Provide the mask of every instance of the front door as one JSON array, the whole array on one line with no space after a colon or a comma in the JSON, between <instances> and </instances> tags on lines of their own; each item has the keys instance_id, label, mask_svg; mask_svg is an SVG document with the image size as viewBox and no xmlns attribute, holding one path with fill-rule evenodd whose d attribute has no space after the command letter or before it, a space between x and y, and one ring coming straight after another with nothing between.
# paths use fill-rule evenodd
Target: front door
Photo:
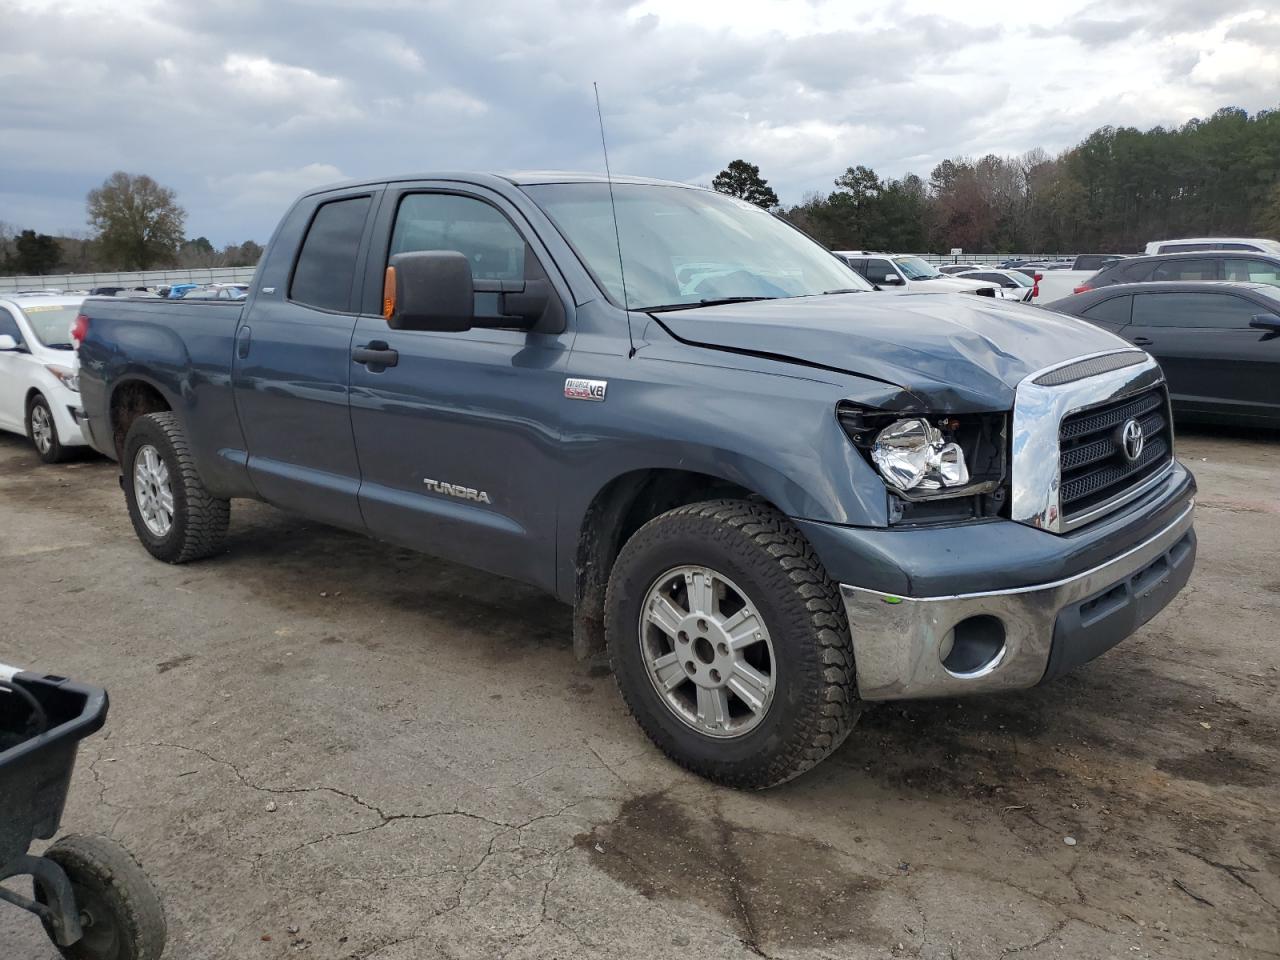
<instances>
[{"instance_id":1,"label":"front door","mask_svg":"<svg viewBox=\"0 0 1280 960\"><path fill-rule=\"evenodd\" d=\"M558 426L573 319L562 333L538 333L490 327L447 333L392 330L378 311L379 298L367 291L353 345L396 351L395 365L353 362L351 369L351 418L361 470L360 505L370 532L377 537L551 589L555 586L555 537L561 440ZM380 276L391 254L425 250L451 250L466 255L478 286L498 287L500 281L520 281L551 266L551 261L519 212L502 198L481 188L427 184L388 189L374 232L366 278ZM499 294L476 292L476 316L497 322ZM573 302L553 269L547 272L568 312Z\"/></svg>"},{"instance_id":2,"label":"front door","mask_svg":"<svg viewBox=\"0 0 1280 960\"><path fill-rule=\"evenodd\" d=\"M233 382L237 410L246 443L248 473L259 494L267 501L328 523L363 530L358 501L359 471L348 403L351 360L351 340L356 321L353 305L361 293L359 264L362 241L376 205L377 191L366 191L328 195L301 202L292 212L271 247L281 255L299 249L296 263L266 263L236 337Z\"/></svg>"}]
</instances>

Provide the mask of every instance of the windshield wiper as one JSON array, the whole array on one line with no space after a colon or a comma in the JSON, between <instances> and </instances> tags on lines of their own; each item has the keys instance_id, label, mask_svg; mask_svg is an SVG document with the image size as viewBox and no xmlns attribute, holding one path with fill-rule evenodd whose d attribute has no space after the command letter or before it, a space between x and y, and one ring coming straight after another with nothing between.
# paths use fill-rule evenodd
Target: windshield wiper
<instances>
[{"instance_id":1,"label":"windshield wiper","mask_svg":"<svg viewBox=\"0 0 1280 960\"><path fill-rule=\"evenodd\" d=\"M854 293L860 293L869 292L861 288L840 288L836 289L824 291L822 295L832 295Z\"/></svg>"},{"instance_id":2,"label":"windshield wiper","mask_svg":"<svg viewBox=\"0 0 1280 960\"><path fill-rule=\"evenodd\" d=\"M53 343L44 345L49 349L64 350L70 350L75 349L71 343Z\"/></svg>"},{"instance_id":3,"label":"windshield wiper","mask_svg":"<svg viewBox=\"0 0 1280 960\"><path fill-rule=\"evenodd\" d=\"M680 303L651 306L642 308L636 308L646 312L662 312L691 309L702 307L735 303L760 301L778 299L778 297L768 296L739 296L737 297L728 297L704 299L696 302Z\"/></svg>"}]
</instances>

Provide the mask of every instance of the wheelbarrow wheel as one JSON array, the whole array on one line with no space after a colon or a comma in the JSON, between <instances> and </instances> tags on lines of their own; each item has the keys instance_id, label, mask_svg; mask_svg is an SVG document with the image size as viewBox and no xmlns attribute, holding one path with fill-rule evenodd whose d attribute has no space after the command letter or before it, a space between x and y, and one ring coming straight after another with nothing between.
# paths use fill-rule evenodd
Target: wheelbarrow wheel
<instances>
[{"instance_id":1,"label":"wheelbarrow wheel","mask_svg":"<svg viewBox=\"0 0 1280 960\"><path fill-rule=\"evenodd\" d=\"M79 912L84 936L73 945L58 948L62 956L71 960L158 960L165 945L167 930L163 908L153 887L139 865L123 847L106 838L81 835L69 835L59 840L44 853L44 857L57 863L68 876ZM35 892L37 901L47 902L44 892L37 883Z\"/></svg>"}]
</instances>

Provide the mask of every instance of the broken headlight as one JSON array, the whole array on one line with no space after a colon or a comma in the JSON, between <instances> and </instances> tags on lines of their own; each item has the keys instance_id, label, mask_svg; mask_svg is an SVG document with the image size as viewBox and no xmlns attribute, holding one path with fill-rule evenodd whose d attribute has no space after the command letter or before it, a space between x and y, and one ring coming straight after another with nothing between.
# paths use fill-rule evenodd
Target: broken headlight
<instances>
[{"instance_id":1,"label":"broken headlight","mask_svg":"<svg viewBox=\"0 0 1280 960\"><path fill-rule=\"evenodd\" d=\"M878 431L871 448L871 458L888 484L904 493L918 493L965 486L969 481L969 473L963 450L958 443L946 441L940 429L922 418L900 419Z\"/></svg>"},{"instance_id":2,"label":"broken headlight","mask_svg":"<svg viewBox=\"0 0 1280 960\"><path fill-rule=\"evenodd\" d=\"M867 408L846 401L837 405L837 417L845 433L883 480L889 496L891 522L940 522L1002 515L1007 504L1007 415L1003 413L935 414L906 414Z\"/></svg>"}]
</instances>

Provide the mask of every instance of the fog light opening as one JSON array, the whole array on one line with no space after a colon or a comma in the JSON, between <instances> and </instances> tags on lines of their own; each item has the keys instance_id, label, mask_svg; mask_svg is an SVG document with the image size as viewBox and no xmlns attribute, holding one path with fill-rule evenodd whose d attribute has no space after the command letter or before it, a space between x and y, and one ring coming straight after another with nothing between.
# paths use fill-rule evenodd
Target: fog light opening
<instances>
[{"instance_id":1,"label":"fog light opening","mask_svg":"<svg viewBox=\"0 0 1280 960\"><path fill-rule=\"evenodd\" d=\"M997 667L1002 660L1006 647L1006 632L1002 621L993 615L976 615L961 621L945 637L939 651L943 667L954 677L965 679L984 675Z\"/></svg>"}]
</instances>

